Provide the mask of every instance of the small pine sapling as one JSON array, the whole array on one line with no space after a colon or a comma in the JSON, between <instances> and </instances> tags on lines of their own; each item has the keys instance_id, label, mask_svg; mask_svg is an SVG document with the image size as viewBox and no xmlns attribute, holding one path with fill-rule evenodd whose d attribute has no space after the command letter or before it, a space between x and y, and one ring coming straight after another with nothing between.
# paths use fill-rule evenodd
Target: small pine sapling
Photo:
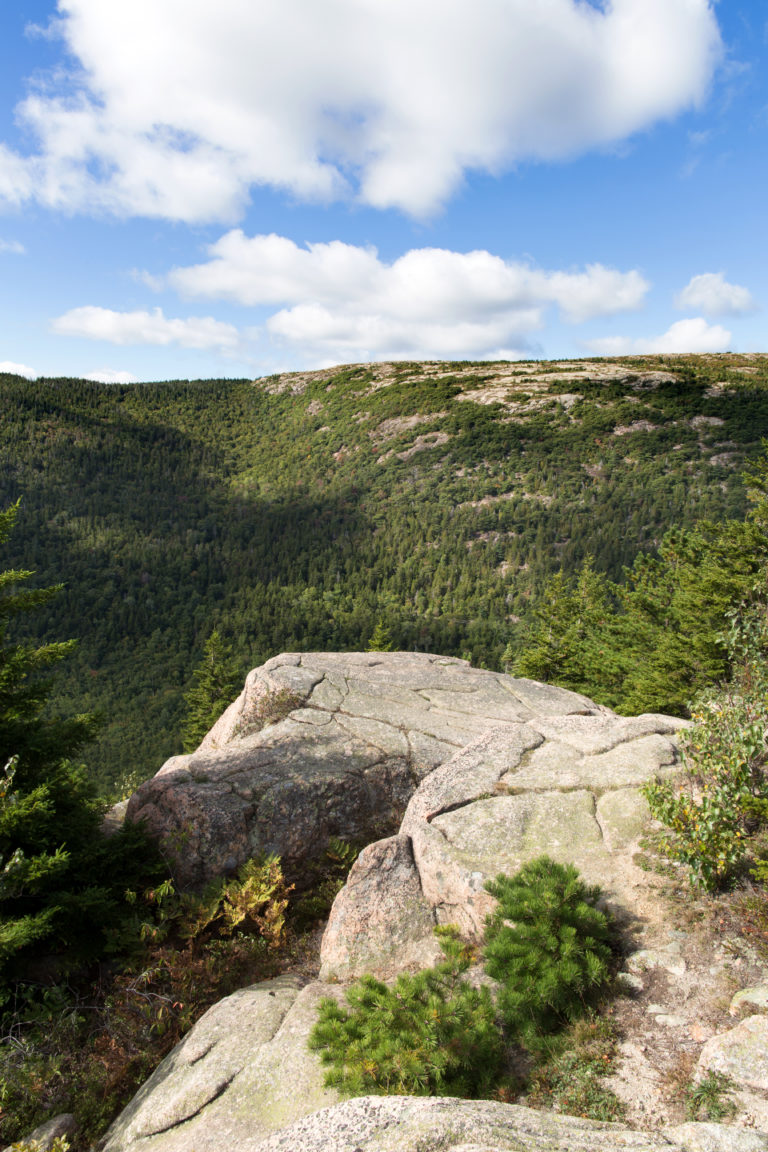
<instances>
[{"instance_id":1,"label":"small pine sapling","mask_svg":"<svg viewBox=\"0 0 768 1152\"><path fill-rule=\"evenodd\" d=\"M455 929L437 930L446 959L436 966L413 975L401 974L392 988L367 975L346 992L347 1008L330 998L320 1002L318 1020L310 1036L310 1047L320 1052L322 1062L331 1066L324 1082L348 1095L381 1094L438 1095L477 1098L489 1095L501 1075L506 1049L496 1024L493 1004L487 988L475 988L462 978L471 961L471 951L462 944Z\"/></svg>"},{"instance_id":2,"label":"small pine sapling","mask_svg":"<svg viewBox=\"0 0 768 1152\"><path fill-rule=\"evenodd\" d=\"M486 921L485 967L488 974L500 982L498 1006L509 1034L531 1047L543 1036L580 1017L596 1001L610 979L612 923L607 914L595 907L600 891L583 883L573 865L560 865L544 855L528 863L513 877L500 875L485 887L500 903Z\"/></svg>"}]
</instances>

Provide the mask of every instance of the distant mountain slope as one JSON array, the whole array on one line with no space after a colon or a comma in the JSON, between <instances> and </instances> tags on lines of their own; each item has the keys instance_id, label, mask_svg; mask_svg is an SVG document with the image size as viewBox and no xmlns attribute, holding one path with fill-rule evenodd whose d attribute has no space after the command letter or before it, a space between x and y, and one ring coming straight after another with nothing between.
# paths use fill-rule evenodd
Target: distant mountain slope
<instances>
[{"instance_id":1,"label":"distant mountain slope","mask_svg":"<svg viewBox=\"0 0 768 1152\"><path fill-rule=\"evenodd\" d=\"M471 656L475 663L495 666L548 573L593 554L599 568L617 577L639 549L651 548L667 527L705 517L742 516L746 507L739 471L768 433L768 356L719 355L566 362L444 363L363 365L263 378L121 386L0 376L0 505L22 496L20 526L2 566L32 567L40 584L64 581L66 591L36 620L37 635L80 638L80 649L60 681L67 708L98 708L105 714L105 732L89 760L105 788L126 774L144 778L179 747L181 695L214 625L232 640L245 670L286 649L363 649L380 619L397 647Z\"/></svg>"}]
</instances>

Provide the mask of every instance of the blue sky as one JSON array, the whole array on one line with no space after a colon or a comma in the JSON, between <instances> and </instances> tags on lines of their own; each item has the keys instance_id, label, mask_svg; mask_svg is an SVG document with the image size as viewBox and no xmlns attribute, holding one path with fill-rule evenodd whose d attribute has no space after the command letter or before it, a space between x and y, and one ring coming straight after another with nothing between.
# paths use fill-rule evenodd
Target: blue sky
<instances>
[{"instance_id":1,"label":"blue sky","mask_svg":"<svg viewBox=\"0 0 768 1152\"><path fill-rule=\"evenodd\" d=\"M348 0L22 0L0 11L3 57L0 72L0 368L30 375L75 375L114 380L248 376L369 359L563 357L635 352L766 351L767 256L768 11L761 0Z\"/></svg>"}]
</instances>

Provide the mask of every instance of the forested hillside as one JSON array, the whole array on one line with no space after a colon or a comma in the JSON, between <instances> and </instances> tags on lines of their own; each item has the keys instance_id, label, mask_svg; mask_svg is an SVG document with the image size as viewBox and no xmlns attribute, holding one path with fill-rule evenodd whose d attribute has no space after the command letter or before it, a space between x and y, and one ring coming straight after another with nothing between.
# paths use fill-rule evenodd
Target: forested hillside
<instances>
[{"instance_id":1,"label":"forested hillside","mask_svg":"<svg viewBox=\"0 0 768 1152\"><path fill-rule=\"evenodd\" d=\"M33 620L35 638L78 638L79 647L60 674L56 699L63 712L98 710L105 717L101 737L87 756L104 792L155 772L167 755L181 750L182 695L214 627L231 643L245 671L283 649L364 649L380 621L396 647L470 656L474 662L496 668L553 571L572 571L591 553L597 570L617 579L640 549L652 549L670 525L688 526L700 518L742 517L747 509L740 471L768 433L768 357L722 355L559 363L372 365L261 379L119 385L0 376L0 508L21 497L21 511L2 566L35 569L35 584L64 583L64 589Z\"/></svg>"}]
</instances>

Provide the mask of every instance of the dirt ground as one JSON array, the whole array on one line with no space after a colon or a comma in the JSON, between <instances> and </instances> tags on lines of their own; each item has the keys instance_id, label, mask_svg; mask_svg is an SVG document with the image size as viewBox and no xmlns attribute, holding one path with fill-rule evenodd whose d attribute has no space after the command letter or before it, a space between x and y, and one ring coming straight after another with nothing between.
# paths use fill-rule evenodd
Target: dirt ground
<instances>
[{"instance_id":1,"label":"dirt ground","mask_svg":"<svg viewBox=\"0 0 768 1152\"><path fill-rule=\"evenodd\" d=\"M618 1070L607 1082L627 1107L626 1121L636 1127L653 1128L685 1121L685 1090L690 1086L705 1041L736 1026L738 1020L728 1012L733 995L739 990L768 982L768 940L746 934L741 908L746 892L717 897L697 896L682 879L658 878L653 899L644 902L643 915L628 934L628 944L639 951L628 957L626 990L608 1010L621 1038ZM736 1107L735 1124L768 1132L768 1093L735 1090L731 1098Z\"/></svg>"}]
</instances>

